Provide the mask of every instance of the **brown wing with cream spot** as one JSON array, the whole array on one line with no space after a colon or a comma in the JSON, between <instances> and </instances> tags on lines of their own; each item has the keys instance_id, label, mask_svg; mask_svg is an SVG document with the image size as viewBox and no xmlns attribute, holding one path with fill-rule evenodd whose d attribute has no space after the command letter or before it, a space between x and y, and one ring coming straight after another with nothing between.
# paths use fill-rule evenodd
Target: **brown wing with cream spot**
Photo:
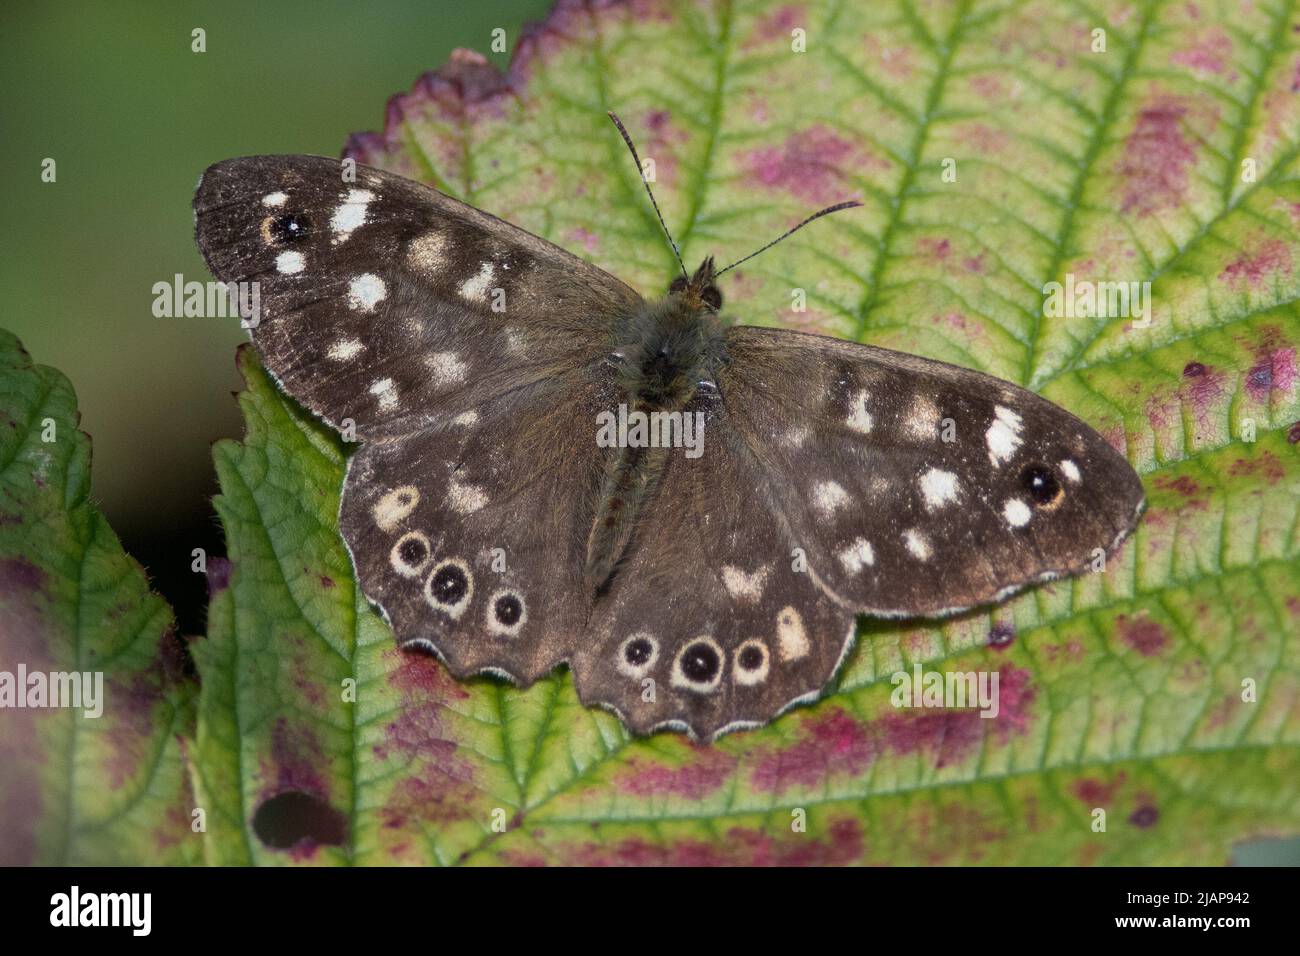
<instances>
[{"instance_id":1,"label":"brown wing with cream spot","mask_svg":"<svg viewBox=\"0 0 1300 956\"><path fill-rule=\"evenodd\" d=\"M194 200L198 244L212 272L223 282L258 282L260 314L252 335L268 368L291 395L335 427L351 418L361 438L398 435L475 410L499 394L592 363L603 353L612 317L640 302L636 293L612 276L544 240L418 183L359 165L353 182L345 182L340 161L310 156L258 156L218 162L204 173Z\"/></svg>"},{"instance_id":2,"label":"brown wing with cream spot","mask_svg":"<svg viewBox=\"0 0 1300 956\"><path fill-rule=\"evenodd\" d=\"M804 548L818 580L847 607L885 617L939 615L998 600L1024 585L1082 571L1133 529L1145 500L1140 481L1125 459L1079 419L1035 394L980 373L883 349L783 330L736 327L727 331L730 362L718 382L736 431L762 470L761 484L771 504L789 524L792 545Z\"/></svg>"},{"instance_id":3,"label":"brown wing with cream spot","mask_svg":"<svg viewBox=\"0 0 1300 956\"><path fill-rule=\"evenodd\" d=\"M529 684L569 657L586 624L590 603L580 572L603 460L594 448L596 404L609 401L609 374L606 366L520 388L477 410L411 435L366 442L349 464L339 520L365 594L387 615L400 645L436 651L458 677L489 670Z\"/></svg>"},{"instance_id":4,"label":"brown wing with cream spot","mask_svg":"<svg viewBox=\"0 0 1300 956\"><path fill-rule=\"evenodd\" d=\"M654 495L641 514L633 545L595 609L587 638L576 648L571 663L580 700L616 710L632 730L644 733L662 726L688 730L694 738L708 740L729 729L765 723L794 702L815 697L829 681L851 641L854 615L827 596L802 568L781 518L766 505L761 470L730 426L727 409L713 396L699 396L687 411L704 415L703 454L691 459L683 448L673 448Z\"/></svg>"}]
</instances>

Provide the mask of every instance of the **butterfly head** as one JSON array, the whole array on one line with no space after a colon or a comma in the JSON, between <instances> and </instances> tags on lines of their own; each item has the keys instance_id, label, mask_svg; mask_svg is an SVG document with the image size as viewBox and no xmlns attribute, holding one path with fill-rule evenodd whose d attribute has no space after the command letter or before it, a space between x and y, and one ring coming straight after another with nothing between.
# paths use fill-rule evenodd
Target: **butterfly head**
<instances>
[{"instance_id":1,"label":"butterfly head","mask_svg":"<svg viewBox=\"0 0 1300 956\"><path fill-rule=\"evenodd\" d=\"M684 275L674 278L669 288L669 294L680 296L684 306L691 311L717 313L721 308L722 296L715 283L717 275L713 258L709 257L703 261L694 274L689 278Z\"/></svg>"}]
</instances>

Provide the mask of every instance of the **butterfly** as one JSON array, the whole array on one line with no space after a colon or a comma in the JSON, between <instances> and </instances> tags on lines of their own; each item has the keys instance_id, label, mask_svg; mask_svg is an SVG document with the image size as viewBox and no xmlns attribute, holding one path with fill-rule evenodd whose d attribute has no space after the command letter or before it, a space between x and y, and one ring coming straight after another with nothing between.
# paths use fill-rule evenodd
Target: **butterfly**
<instances>
[{"instance_id":1,"label":"butterfly","mask_svg":"<svg viewBox=\"0 0 1300 956\"><path fill-rule=\"evenodd\" d=\"M857 617L937 617L999 601L1025 586L1082 571L1131 533L1144 506L1143 486L1126 459L1080 420L1038 395L976 371L835 338L735 323L725 316L713 259L673 279L665 295L647 298L581 257L429 187L379 170L317 156L239 157L206 170L194 198L198 244L213 275L226 283L258 282L261 306L251 336L279 386L323 421L361 442L348 461L338 520L363 592L388 620L401 646L436 653L457 678L488 672L526 686L567 662L581 702L610 708L637 734L672 727L701 740L767 722L794 705L819 697L852 647ZM639 166L632 140L613 117Z\"/></svg>"}]
</instances>

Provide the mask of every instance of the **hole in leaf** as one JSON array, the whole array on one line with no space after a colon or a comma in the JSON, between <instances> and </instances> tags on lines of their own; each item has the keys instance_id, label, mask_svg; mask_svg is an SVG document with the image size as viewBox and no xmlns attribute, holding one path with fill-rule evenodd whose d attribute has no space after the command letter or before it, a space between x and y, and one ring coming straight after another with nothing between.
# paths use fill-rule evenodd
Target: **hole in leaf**
<instances>
[{"instance_id":1,"label":"hole in leaf","mask_svg":"<svg viewBox=\"0 0 1300 956\"><path fill-rule=\"evenodd\" d=\"M343 844L347 830L347 820L343 814L315 795L300 791L288 791L265 800L255 811L252 822L254 831L263 844L274 849L288 849L304 842L337 846Z\"/></svg>"}]
</instances>

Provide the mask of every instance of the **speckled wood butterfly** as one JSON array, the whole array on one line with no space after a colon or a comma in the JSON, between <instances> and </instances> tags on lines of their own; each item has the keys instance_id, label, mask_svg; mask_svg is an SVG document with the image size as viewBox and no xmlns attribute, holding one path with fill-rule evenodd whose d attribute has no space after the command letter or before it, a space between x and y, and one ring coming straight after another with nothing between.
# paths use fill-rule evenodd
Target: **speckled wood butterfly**
<instances>
[{"instance_id":1,"label":"speckled wood butterfly","mask_svg":"<svg viewBox=\"0 0 1300 956\"><path fill-rule=\"evenodd\" d=\"M195 196L198 243L212 272L224 282L259 281L261 312L251 337L284 390L334 428L354 427L361 445L348 461L339 521L364 593L389 619L400 645L435 651L457 677L488 671L527 685L567 661L583 703L611 708L636 732L678 727L703 740L769 719L824 689L852 644L856 616L940 616L1002 599L1026 585L1081 571L1132 531L1144 503L1141 483L1125 459L1078 419L1035 394L981 373L892 351L810 334L733 324L724 317L712 259L674 280L665 296L648 301L615 277L554 245L419 183L363 166L346 182L340 162L306 155L231 159L208 168ZM618 441L598 439L619 415ZM698 446L673 440L694 430Z\"/></svg>"}]
</instances>

